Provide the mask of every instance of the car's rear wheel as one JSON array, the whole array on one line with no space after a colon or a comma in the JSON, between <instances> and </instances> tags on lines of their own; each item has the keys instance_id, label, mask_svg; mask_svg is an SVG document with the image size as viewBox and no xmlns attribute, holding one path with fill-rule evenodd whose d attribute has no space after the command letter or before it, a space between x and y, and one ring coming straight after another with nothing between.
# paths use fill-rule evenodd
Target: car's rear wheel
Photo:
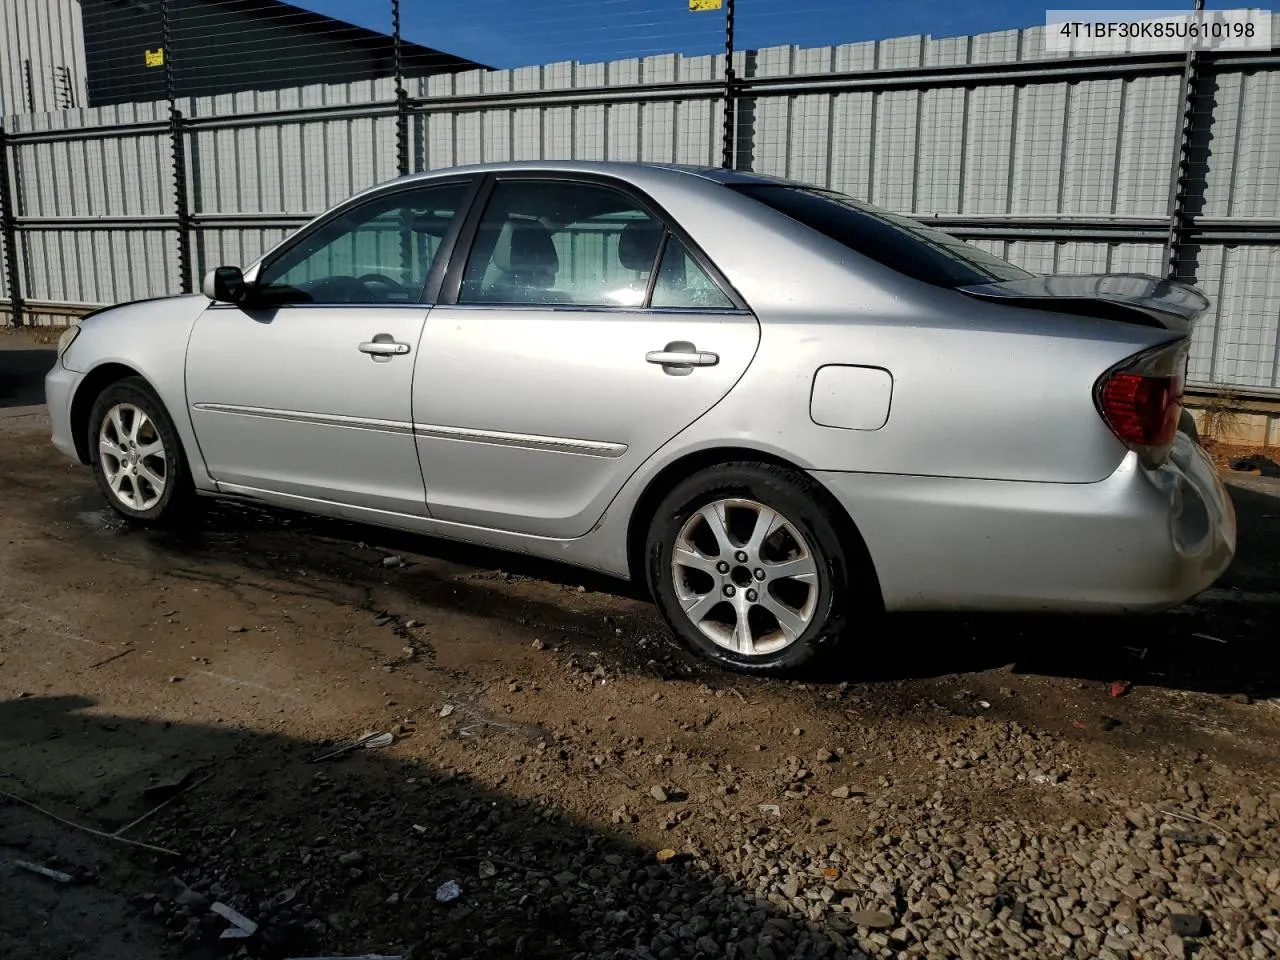
<instances>
[{"instance_id":1,"label":"car's rear wheel","mask_svg":"<svg viewBox=\"0 0 1280 960\"><path fill-rule=\"evenodd\" d=\"M1200 438L1195 419L1189 410L1184 408L1180 413L1179 426L1180 431L1187 434L1190 438L1198 444L1200 443Z\"/></svg>"},{"instance_id":2,"label":"car's rear wheel","mask_svg":"<svg viewBox=\"0 0 1280 960\"><path fill-rule=\"evenodd\" d=\"M95 478L101 491L115 511L130 520L156 524L171 522L187 515L195 498L190 474L181 444L171 420L159 399L142 378L130 377L111 383L96 399L90 412L88 442Z\"/></svg>"},{"instance_id":3,"label":"car's rear wheel","mask_svg":"<svg viewBox=\"0 0 1280 960\"><path fill-rule=\"evenodd\" d=\"M743 671L784 674L811 667L831 653L842 639L853 607L862 606L868 625L878 611L878 591L860 578L862 563L852 564L839 533L841 525L833 506L815 481L793 470L765 463L731 463L702 470L677 485L658 506L645 546L650 589L668 625L687 646L718 662Z\"/></svg>"}]
</instances>

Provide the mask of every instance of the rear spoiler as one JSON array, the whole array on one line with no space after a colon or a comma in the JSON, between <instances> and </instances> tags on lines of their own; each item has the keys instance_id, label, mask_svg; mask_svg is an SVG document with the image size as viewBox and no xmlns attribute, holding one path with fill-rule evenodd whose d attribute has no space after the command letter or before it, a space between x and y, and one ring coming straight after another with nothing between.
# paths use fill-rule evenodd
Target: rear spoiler
<instances>
[{"instance_id":1,"label":"rear spoiler","mask_svg":"<svg viewBox=\"0 0 1280 960\"><path fill-rule=\"evenodd\" d=\"M959 287L959 291L973 297L1024 307L1097 317L1163 328L1189 336L1196 320L1209 308L1209 300L1196 286L1143 274L1098 274L1094 275L1051 275Z\"/></svg>"}]
</instances>

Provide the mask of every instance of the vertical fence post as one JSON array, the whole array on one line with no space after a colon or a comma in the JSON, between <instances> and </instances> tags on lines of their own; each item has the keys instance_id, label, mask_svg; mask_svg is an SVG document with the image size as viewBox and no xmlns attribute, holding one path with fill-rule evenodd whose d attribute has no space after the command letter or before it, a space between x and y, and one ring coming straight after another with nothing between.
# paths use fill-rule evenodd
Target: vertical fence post
<instances>
[{"instance_id":1,"label":"vertical fence post","mask_svg":"<svg viewBox=\"0 0 1280 960\"><path fill-rule=\"evenodd\" d=\"M3 237L4 249L4 267L8 290L12 322L15 327L23 325L23 302L19 278L16 219L17 215L17 193L10 178L10 164L9 145L4 125L0 122L0 233Z\"/></svg>"},{"instance_id":2,"label":"vertical fence post","mask_svg":"<svg viewBox=\"0 0 1280 960\"><path fill-rule=\"evenodd\" d=\"M725 46L726 50L725 73L724 107L722 141L722 168L731 169L734 165L734 151L736 132L736 79L733 61L734 55L735 0L726 0L726 35Z\"/></svg>"},{"instance_id":3,"label":"vertical fence post","mask_svg":"<svg viewBox=\"0 0 1280 960\"><path fill-rule=\"evenodd\" d=\"M169 116L169 129L172 163L172 172L177 228L177 258L181 293L194 292L191 258L191 219L187 185L184 117L177 105L175 69L171 39L170 0L161 0L162 48L164 59L164 75Z\"/></svg>"},{"instance_id":4,"label":"vertical fence post","mask_svg":"<svg viewBox=\"0 0 1280 960\"><path fill-rule=\"evenodd\" d=\"M404 86L401 25L400 12L400 0L391 0L392 13L394 70L396 89L396 143L398 176L405 176L410 172L409 153L409 109L407 93Z\"/></svg>"},{"instance_id":5,"label":"vertical fence post","mask_svg":"<svg viewBox=\"0 0 1280 960\"><path fill-rule=\"evenodd\" d=\"M1198 77L1198 60L1194 45L1188 49L1182 78L1181 95L1182 113L1179 126L1177 147L1172 165L1169 204L1170 221L1165 248L1165 275L1167 279L1178 279L1188 218L1187 203L1192 161L1192 149L1197 123L1196 112ZM1204 10L1204 0L1195 0L1195 10L1197 14Z\"/></svg>"}]
</instances>

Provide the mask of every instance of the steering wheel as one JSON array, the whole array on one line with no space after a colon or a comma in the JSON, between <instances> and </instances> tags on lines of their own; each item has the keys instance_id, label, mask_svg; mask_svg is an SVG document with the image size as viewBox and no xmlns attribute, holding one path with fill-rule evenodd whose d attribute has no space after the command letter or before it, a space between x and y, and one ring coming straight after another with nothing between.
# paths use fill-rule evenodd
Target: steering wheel
<instances>
[{"instance_id":1,"label":"steering wheel","mask_svg":"<svg viewBox=\"0 0 1280 960\"><path fill-rule=\"evenodd\" d=\"M376 273L369 273L359 277L358 282L366 286L370 283L374 283L385 286L394 291L398 291L402 292L407 289L398 282L382 274Z\"/></svg>"}]
</instances>

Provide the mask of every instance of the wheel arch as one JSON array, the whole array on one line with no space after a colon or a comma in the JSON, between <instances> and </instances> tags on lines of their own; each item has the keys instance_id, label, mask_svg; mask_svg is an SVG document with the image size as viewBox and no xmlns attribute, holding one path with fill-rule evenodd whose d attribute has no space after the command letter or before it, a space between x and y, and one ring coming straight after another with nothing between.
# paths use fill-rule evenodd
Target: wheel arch
<instances>
[{"instance_id":1,"label":"wheel arch","mask_svg":"<svg viewBox=\"0 0 1280 960\"><path fill-rule=\"evenodd\" d=\"M154 387L140 372L126 364L114 362L108 362L95 367L86 375L77 388L73 397L70 410L70 422L75 449L81 462L85 464L91 463L88 435L89 418L95 401L108 386L121 380L133 377L141 378L158 399L159 395Z\"/></svg>"},{"instance_id":2,"label":"wheel arch","mask_svg":"<svg viewBox=\"0 0 1280 960\"><path fill-rule=\"evenodd\" d=\"M762 463L782 467L807 476L802 468L778 455L746 447L715 447L687 453L664 467L650 479L633 507L628 524L626 546L630 579L651 594L652 588L648 581L645 546L650 521L663 498L680 483L701 470L731 463ZM849 563L858 565L859 573L869 577L878 598L882 595L874 563L863 537L846 509L821 483L815 480L816 489L838 523L841 542L847 545Z\"/></svg>"}]
</instances>

